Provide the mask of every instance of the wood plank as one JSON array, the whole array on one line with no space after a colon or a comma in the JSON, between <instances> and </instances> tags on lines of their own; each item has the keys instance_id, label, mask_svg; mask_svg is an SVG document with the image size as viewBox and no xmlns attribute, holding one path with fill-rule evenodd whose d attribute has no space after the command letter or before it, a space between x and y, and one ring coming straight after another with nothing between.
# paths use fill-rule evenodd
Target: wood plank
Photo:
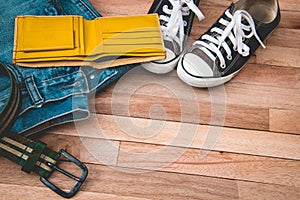
<instances>
[{"instance_id":1,"label":"wood plank","mask_svg":"<svg viewBox=\"0 0 300 200\"><path fill-rule=\"evenodd\" d=\"M258 199L289 199L293 200L299 199L300 193L300 189L296 187L274 185L251 182L238 181L225 179L220 179L202 176L198 176L160 172L122 168L115 168L98 165L88 165L90 173L87 180L79 192L73 199L93 199L98 197L102 199L136 199L140 200L145 199L251 199L250 193ZM18 199L21 195L23 199L33 199L33 193L35 198L43 195L50 199L59 199L57 195L44 186L38 179L37 175L29 175L16 169L16 165L0 157L1 166L0 170L1 174L8 173L0 177L0 194L7 195L9 200L12 197L17 197L12 199Z\"/></svg>"},{"instance_id":2,"label":"wood plank","mask_svg":"<svg viewBox=\"0 0 300 200\"><path fill-rule=\"evenodd\" d=\"M297 11L282 11L281 14L282 15L281 20L279 26L279 28L282 28L297 29L295 30L299 29L299 22L300 12L298 12L299 10ZM299 7L299 2L298 5Z\"/></svg>"},{"instance_id":3,"label":"wood plank","mask_svg":"<svg viewBox=\"0 0 300 200\"><path fill-rule=\"evenodd\" d=\"M98 113L105 114L112 114L112 109L114 114L114 115L127 116L142 118L172 121L190 123L197 123L223 126L230 127L236 127L263 130L269 130L268 109L260 108L256 108L255 106L227 104L225 105L213 104L212 106L210 102L201 101L196 104L199 108L199 111L195 110L193 106L188 109L183 108L176 105L179 102L175 99L166 98L144 95L132 95L132 99L130 105L124 105L125 101L122 101L122 94L120 94L114 104L106 103L111 101L110 97L97 99L96 109ZM165 110L158 109L154 109L155 105L163 108ZM186 105L192 105L196 102L187 102ZM216 110L219 106L220 109ZM221 116L225 116L222 119ZM246 117L240 117L242 116L248 116ZM128 111L128 106L129 108L129 114Z\"/></svg>"},{"instance_id":4,"label":"wood plank","mask_svg":"<svg viewBox=\"0 0 300 200\"><path fill-rule=\"evenodd\" d=\"M232 83L238 83L250 85L257 85L273 87L286 89L286 88L295 89L299 89L300 87L300 68L289 67L275 66L257 64L253 64L249 63L244 67L234 79L229 82Z\"/></svg>"},{"instance_id":5,"label":"wood plank","mask_svg":"<svg viewBox=\"0 0 300 200\"><path fill-rule=\"evenodd\" d=\"M271 131L284 132L291 133L300 134L300 125L299 121L300 117L300 111L298 110L285 110L275 109L271 109L270 112L270 129Z\"/></svg>"},{"instance_id":6,"label":"wood plank","mask_svg":"<svg viewBox=\"0 0 300 200\"><path fill-rule=\"evenodd\" d=\"M62 134L50 135L52 134L46 134L38 139L41 140L47 144L51 149L58 151L61 149L65 149L66 150L78 159L84 161L84 162L101 164L112 165L116 165L118 154L119 146L119 142L116 141L102 140L96 137L92 138L86 137L79 137L76 135L76 129L72 130L75 134L74 136L69 136ZM89 146L87 149L84 144L88 144Z\"/></svg>"},{"instance_id":7,"label":"wood plank","mask_svg":"<svg viewBox=\"0 0 300 200\"><path fill-rule=\"evenodd\" d=\"M265 199L284 200L288 199L292 200L296 200L300 199L300 192L298 188L289 187L276 185L264 184L256 184L249 182L240 182L238 183L239 191L239 199L246 200L261 199Z\"/></svg>"},{"instance_id":8,"label":"wood plank","mask_svg":"<svg viewBox=\"0 0 300 200\"><path fill-rule=\"evenodd\" d=\"M294 48L298 49L300 45L300 38L297 36L300 34L300 30L298 29L280 28L276 29L269 38L266 43L267 45L283 47Z\"/></svg>"},{"instance_id":9,"label":"wood plank","mask_svg":"<svg viewBox=\"0 0 300 200\"><path fill-rule=\"evenodd\" d=\"M225 152L239 153L253 155L257 155L281 158L294 159L300 160L300 137L297 135L283 134L264 131L255 131L230 128L215 127L203 125L185 124L175 122L151 120L116 116L102 115L93 115L88 121L76 122L76 126L72 124L61 126L51 131L54 134L49 134L44 137L48 144L52 144L57 137L63 137L68 141L76 140L68 136L69 135L91 138L96 138L101 141L103 146L104 141L100 139L107 140L108 145L111 140L137 142L152 144L160 144L180 147L211 150ZM86 149L95 146L102 146L89 141L82 140ZM74 150L74 154L77 155L76 150ZM109 146L105 145L108 150ZM111 148L115 147L112 144Z\"/></svg>"},{"instance_id":10,"label":"wood plank","mask_svg":"<svg viewBox=\"0 0 300 200\"><path fill-rule=\"evenodd\" d=\"M27 186L8 184L0 184L0 193L1 199L20 199L24 200L41 199L45 199L46 196L48 200L63 200L66 198L61 197L46 187ZM104 200L102 199L109 200L148 200L145 198L141 198L124 196L120 196L112 194L109 194L94 192L79 191L72 199L77 200L83 199Z\"/></svg>"},{"instance_id":11,"label":"wood plank","mask_svg":"<svg viewBox=\"0 0 300 200\"><path fill-rule=\"evenodd\" d=\"M298 104L300 96L299 95L299 89L293 89L287 88L283 90L279 88L273 87L263 86L259 86L243 84L232 84L228 83L225 87L226 87L227 103L230 104L235 104L242 105L253 106L257 108L276 108L295 109L299 109L299 104Z\"/></svg>"},{"instance_id":12,"label":"wood plank","mask_svg":"<svg viewBox=\"0 0 300 200\"><path fill-rule=\"evenodd\" d=\"M231 104L222 105L214 104L213 105L209 102L202 101L200 102L188 101L185 105L191 105L196 104L199 108L198 112L193 106L189 107L179 107L177 99L167 98L145 95L132 95L130 105L127 105L122 99L127 94L118 94L116 99L113 104L110 103L112 100L111 96L101 95L97 97L96 109L97 113L106 114L111 114L123 116L128 116L140 118L154 119L171 121L217 125L232 127L251 128L249 129L267 130L269 129L268 114L268 109L261 108L257 108L254 106L242 105L242 106ZM224 119L218 118L225 115ZM219 106L220 110L216 110ZM244 118L240 116L248 116Z\"/></svg>"},{"instance_id":13,"label":"wood plank","mask_svg":"<svg viewBox=\"0 0 300 200\"><path fill-rule=\"evenodd\" d=\"M284 0L282 1L283 0L279 1L279 3L281 10L285 10L296 11L296 12L300 10L300 6L298 0Z\"/></svg>"},{"instance_id":14,"label":"wood plank","mask_svg":"<svg viewBox=\"0 0 300 200\"><path fill-rule=\"evenodd\" d=\"M238 199L238 190L236 181L197 176L149 171L120 168L107 167L99 165L92 165L88 164L89 176L86 182L83 186L79 194L81 193L88 192L110 194L118 196L125 196L141 198L160 199L210 199ZM35 182L27 181L29 175L21 171L17 170L16 175L0 177L0 183L11 184L17 183L23 186L31 186L36 184L40 185L37 177ZM0 170L1 174L5 172L12 175L15 171L15 169L11 167L7 161L0 159L3 166ZM62 180L56 178L55 182L61 182ZM66 165L66 170L70 169L70 165ZM71 184L65 184L65 188L71 186ZM19 181L16 177L20 178Z\"/></svg>"},{"instance_id":15,"label":"wood plank","mask_svg":"<svg viewBox=\"0 0 300 200\"><path fill-rule=\"evenodd\" d=\"M161 76L149 73L139 67L135 68L125 75L117 83L117 85L112 86L107 89L107 92L117 96L119 94L128 95L126 100L130 99L131 96L135 94L140 94L165 98L163 97L169 98L194 101L199 100L205 100L204 102L210 102L213 94L216 98L214 100L219 103L224 103L224 99L226 96L226 104L255 106L262 108L278 107L287 108L292 108L299 107L299 101L298 96L293 94L299 94L300 78L299 80L300 73L299 69L277 67L272 67L257 65L250 65L245 67L238 76L224 86L224 88L220 87L207 90L206 89L192 88L175 77L176 72L167 75ZM98 98L102 98L101 93ZM280 89L284 86L285 90ZM256 98L248 98L252 96ZM245 98L240 97L245 96ZM101 99L96 99L97 101Z\"/></svg>"},{"instance_id":16,"label":"wood plank","mask_svg":"<svg viewBox=\"0 0 300 200\"><path fill-rule=\"evenodd\" d=\"M128 1L125 3L120 3L120 1L116 0L104 1L106 0L90 0L90 1L97 10L104 16L108 16L127 15L133 15L144 14L148 13L148 11L153 1L151 0L143 0L142 4L139 0L132 0Z\"/></svg>"},{"instance_id":17,"label":"wood plank","mask_svg":"<svg viewBox=\"0 0 300 200\"><path fill-rule=\"evenodd\" d=\"M110 94L106 93L107 94L102 93L97 97L95 106L98 113L105 114L112 114L116 115L156 119L163 120L183 122L219 125L229 127L233 127L246 128L260 130L269 130L269 122L268 118L269 114L268 108L263 107L257 108L256 105L260 103L259 99L248 106L247 103L240 102L238 97L235 99L227 100L228 103L224 105L213 104L214 108L223 107L223 110L215 110L212 115L212 107L211 102L203 100L195 104L200 108L198 113L192 115L188 115L192 109L194 113L197 111L192 108L183 110L179 107L174 105L179 102L175 99L173 99L153 96L151 95L139 95L135 94L131 96L131 101L129 106L121 99L127 94L117 94L113 104L111 104L112 98ZM160 110L151 109L153 105L158 105L164 108L165 114L162 115L162 111ZM218 116L223 116L226 111L225 121L215 118ZM259 98L271 99L272 102L276 100L264 96L259 96ZM185 105L192 105L196 102L189 102ZM242 86L238 85L237 87L241 88ZM251 101L246 99L245 101L246 102ZM247 93L248 89L244 91ZM244 105L237 105L241 103ZM129 108L129 114L127 113ZM247 95L245 94L245 99Z\"/></svg>"},{"instance_id":18,"label":"wood plank","mask_svg":"<svg viewBox=\"0 0 300 200\"><path fill-rule=\"evenodd\" d=\"M136 68L126 75L114 85L110 87L103 93L96 95L96 99L91 103L98 113L148 118L161 119L176 121L228 126L262 130L269 130L269 122L268 117L270 108L293 109L300 109L300 92L299 94L300 81L299 77L300 73L299 69L268 66L263 66L255 64L251 64L244 69L230 82L226 84L224 88L219 93L217 89L204 90L200 89L192 89L176 77L174 77L175 72L165 76L159 76L148 73L140 68ZM224 115L224 109L226 109L225 124L221 119L220 123L211 123L212 116L219 116ZM215 111L215 115L211 115L212 107L219 108Z\"/></svg>"},{"instance_id":19,"label":"wood plank","mask_svg":"<svg viewBox=\"0 0 300 200\"><path fill-rule=\"evenodd\" d=\"M295 67L299 67L300 65L300 49L298 48L276 47L278 46L268 46L267 49L268 47L267 51L266 49L259 48L255 54L256 54L256 63L261 64L265 64L281 66ZM283 57L282 52L284 52L284 56Z\"/></svg>"},{"instance_id":20,"label":"wood plank","mask_svg":"<svg viewBox=\"0 0 300 200\"><path fill-rule=\"evenodd\" d=\"M142 144L126 142L121 142L118 162L118 166L141 169L147 169L178 173L190 174L197 175L230 179L275 184L296 187L300 187L300 161L255 156L209 151L204 151L192 149L155 145Z\"/></svg>"}]
</instances>

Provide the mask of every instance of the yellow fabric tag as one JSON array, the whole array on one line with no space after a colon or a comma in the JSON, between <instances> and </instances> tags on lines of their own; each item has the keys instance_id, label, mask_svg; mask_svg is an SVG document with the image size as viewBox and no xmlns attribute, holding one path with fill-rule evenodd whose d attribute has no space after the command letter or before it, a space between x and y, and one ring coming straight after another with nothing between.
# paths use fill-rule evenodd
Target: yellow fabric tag
<instances>
[{"instance_id":1,"label":"yellow fabric tag","mask_svg":"<svg viewBox=\"0 0 300 200\"><path fill-rule=\"evenodd\" d=\"M28 66L32 67L41 66L45 67L53 65L55 62L64 64L62 66L73 66L75 62L80 66L80 61L84 62L96 62L106 61L111 57L111 59L119 59L118 65L122 65L122 58L125 63L149 61L161 59L165 58L165 51L158 18L157 14L148 14L150 15L109 17L98 18L93 20L86 20L80 16L20 16L16 18L15 25L15 42L13 58L13 62L22 66ZM94 63L91 66L98 66Z\"/></svg>"}]
</instances>

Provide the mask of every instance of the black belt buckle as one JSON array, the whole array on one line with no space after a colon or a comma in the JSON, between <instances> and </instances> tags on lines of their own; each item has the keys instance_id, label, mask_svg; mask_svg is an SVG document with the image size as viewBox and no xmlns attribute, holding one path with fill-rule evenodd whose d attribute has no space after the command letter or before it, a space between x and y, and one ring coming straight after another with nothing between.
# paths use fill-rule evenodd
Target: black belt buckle
<instances>
[{"instance_id":1,"label":"black belt buckle","mask_svg":"<svg viewBox=\"0 0 300 200\"><path fill-rule=\"evenodd\" d=\"M46 177L40 177L40 181L46 185L48 187L61 196L65 198L70 198L74 196L77 193L84 182L88 174L88 170L86 166L81 162L64 150L63 149L58 152L70 161L78 166L82 170L82 174L80 177L76 177L76 176L60 168L56 165L54 165L51 163L47 163L49 167L50 167L54 170L52 172L56 171L76 181L76 183L74 187L68 192L66 192L59 188L49 181L48 180L52 173L51 173Z\"/></svg>"}]
</instances>

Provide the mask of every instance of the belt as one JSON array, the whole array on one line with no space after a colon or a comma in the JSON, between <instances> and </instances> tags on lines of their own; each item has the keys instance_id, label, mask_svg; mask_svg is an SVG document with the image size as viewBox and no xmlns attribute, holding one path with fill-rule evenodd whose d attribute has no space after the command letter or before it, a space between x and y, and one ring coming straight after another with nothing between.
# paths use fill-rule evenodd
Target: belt
<instances>
[{"instance_id":1,"label":"belt","mask_svg":"<svg viewBox=\"0 0 300 200\"><path fill-rule=\"evenodd\" d=\"M32 140L11 132L10 130L14 122L18 115L18 113L21 103L21 92L17 82L13 75L7 67L0 62L0 75L9 78L10 82L10 94L4 107L0 113L0 154L10 160L22 166L21 170L27 173L34 172L40 176L40 180L48 187L58 194L66 198L70 198L76 194L85 180L88 174L87 167L73 156L64 150L63 149L57 152L47 148L46 144L40 141L36 142ZM54 171L56 171L76 181L75 186L69 191L64 191L48 180ZM61 157L64 157L76 165L82 170L82 175L78 177L58 167Z\"/></svg>"}]
</instances>

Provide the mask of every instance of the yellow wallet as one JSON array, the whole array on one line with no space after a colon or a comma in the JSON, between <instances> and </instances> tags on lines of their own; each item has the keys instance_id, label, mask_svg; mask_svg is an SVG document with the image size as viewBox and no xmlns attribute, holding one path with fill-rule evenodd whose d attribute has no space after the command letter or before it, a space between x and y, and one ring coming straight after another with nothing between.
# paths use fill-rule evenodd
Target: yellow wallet
<instances>
[{"instance_id":1,"label":"yellow wallet","mask_svg":"<svg viewBox=\"0 0 300 200\"><path fill-rule=\"evenodd\" d=\"M134 63L146 62L163 59L165 58L165 51L158 18L157 14L147 14L149 15L131 16L107 17L97 18L93 20L86 20L81 16L17 16L15 22L15 34L13 58L13 63L21 66L30 67L72 66L79 66L86 65L98 68L104 68Z\"/></svg>"}]
</instances>

